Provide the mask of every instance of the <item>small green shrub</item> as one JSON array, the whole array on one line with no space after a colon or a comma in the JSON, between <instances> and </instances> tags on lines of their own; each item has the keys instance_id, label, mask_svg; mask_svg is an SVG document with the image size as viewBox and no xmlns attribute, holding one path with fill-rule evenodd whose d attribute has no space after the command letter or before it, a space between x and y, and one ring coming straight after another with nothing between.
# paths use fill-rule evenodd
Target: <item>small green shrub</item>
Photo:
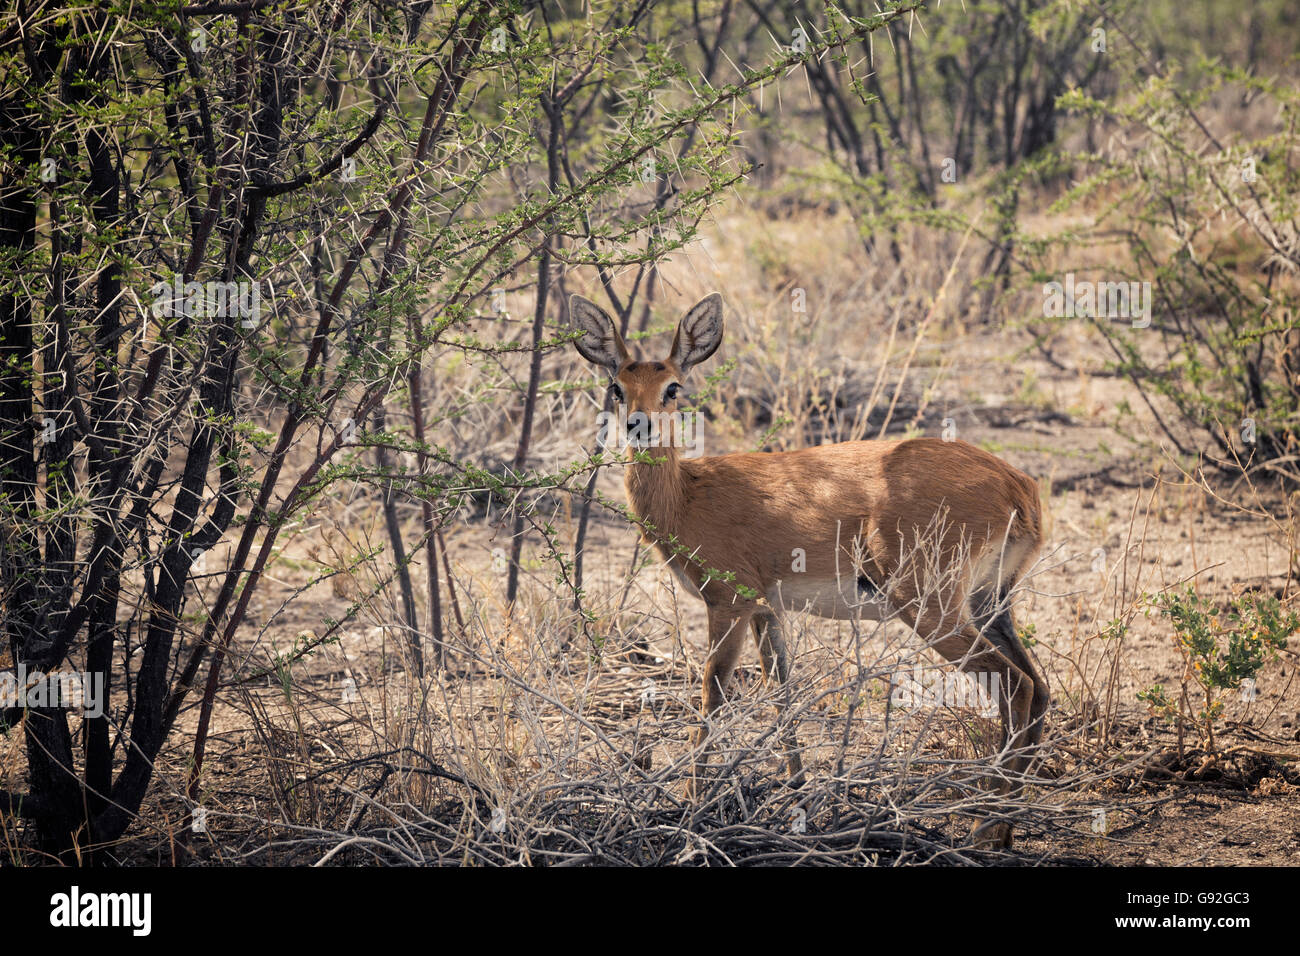
<instances>
[{"instance_id":1,"label":"small green shrub","mask_svg":"<svg viewBox=\"0 0 1300 956\"><path fill-rule=\"evenodd\" d=\"M1200 596L1188 585L1181 590L1162 592L1151 601L1151 607L1172 623L1176 645L1185 663L1178 700L1171 699L1159 683L1136 695L1156 714L1179 727L1179 745L1182 750L1182 730L1188 722L1197 729L1206 750L1213 750L1215 725L1223 712L1222 691L1240 689L1247 680L1253 682L1261 669L1287 646L1288 637L1300 628L1300 615L1284 609L1278 598L1253 592L1236 597L1222 610ZM1204 703L1198 713L1191 714L1188 689L1193 683L1198 686Z\"/></svg>"}]
</instances>

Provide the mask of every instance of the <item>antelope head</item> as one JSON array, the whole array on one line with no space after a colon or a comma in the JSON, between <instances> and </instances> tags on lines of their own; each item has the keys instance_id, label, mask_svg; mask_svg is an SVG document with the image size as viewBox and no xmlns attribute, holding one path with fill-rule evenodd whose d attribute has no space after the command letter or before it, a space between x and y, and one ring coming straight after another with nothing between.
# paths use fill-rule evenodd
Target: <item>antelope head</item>
<instances>
[{"instance_id":1,"label":"antelope head","mask_svg":"<svg viewBox=\"0 0 1300 956\"><path fill-rule=\"evenodd\" d=\"M572 325L584 334L574 342L582 357L609 373L611 394L616 406L626 407L626 441L633 448L655 447L663 440L661 422L671 421L683 396L684 383L693 368L710 357L719 347L724 331L721 296L716 292L707 296L688 311L679 324L668 356L660 361L637 361L632 358L612 317L595 303L578 295L572 297L570 307Z\"/></svg>"}]
</instances>

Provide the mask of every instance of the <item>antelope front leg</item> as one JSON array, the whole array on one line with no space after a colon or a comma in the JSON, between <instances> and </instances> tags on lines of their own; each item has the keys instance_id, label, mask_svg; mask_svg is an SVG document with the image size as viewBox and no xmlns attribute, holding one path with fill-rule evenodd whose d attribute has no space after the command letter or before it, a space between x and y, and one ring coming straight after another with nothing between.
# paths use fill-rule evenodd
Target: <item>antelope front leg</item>
<instances>
[{"instance_id":1,"label":"antelope front leg","mask_svg":"<svg viewBox=\"0 0 1300 956\"><path fill-rule=\"evenodd\" d=\"M694 743L697 748L687 792L692 798L699 793L708 761L708 747L711 717L724 700L726 688L729 683L742 647L750 616L750 612L736 613L731 607L724 611L710 606L708 610L709 652L705 663L702 696L702 723L697 730Z\"/></svg>"}]
</instances>

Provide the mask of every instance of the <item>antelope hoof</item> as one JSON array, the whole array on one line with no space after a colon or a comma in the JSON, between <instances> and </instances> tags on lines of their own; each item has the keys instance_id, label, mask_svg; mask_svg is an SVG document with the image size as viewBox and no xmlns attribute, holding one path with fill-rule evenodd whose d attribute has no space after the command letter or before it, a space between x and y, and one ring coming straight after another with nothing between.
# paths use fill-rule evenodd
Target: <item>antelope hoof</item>
<instances>
[{"instance_id":1,"label":"antelope hoof","mask_svg":"<svg viewBox=\"0 0 1300 956\"><path fill-rule=\"evenodd\" d=\"M1013 841L1011 824L1003 821L981 821L974 825L971 832L970 841L973 848L983 850L991 850L1010 849Z\"/></svg>"},{"instance_id":2,"label":"antelope hoof","mask_svg":"<svg viewBox=\"0 0 1300 956\"><path fill-rule=\"evenodd\" d=\"M797 789L802 787L806 781L806 776L804 772L800 755L794 754L787 759L787 768L789 776L788 785L793 788Z\"/></svg>"}]
</instances>

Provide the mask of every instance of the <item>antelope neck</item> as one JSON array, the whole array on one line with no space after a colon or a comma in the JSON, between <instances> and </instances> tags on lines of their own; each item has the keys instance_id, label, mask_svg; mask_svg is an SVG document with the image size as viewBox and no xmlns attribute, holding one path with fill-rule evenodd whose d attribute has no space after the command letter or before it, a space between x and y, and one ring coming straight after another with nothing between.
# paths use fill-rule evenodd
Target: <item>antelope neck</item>
<instances>
[{"instance_id":1,"label":"antelope neck","mask_svg":"<svg viewBox=\"0 0 1300 956\"><path fill-rule=\"evenodd\" d=\"M677 449L670 446L645 449L650 457L661 460L653 464L635 462L628 465L625 474L625 488L630 506L635 514L653 526L653 534L645 535L650 540L676 535L680 541L680 514L684 501L684 479Z\"/></svg>"}]
</instances>

